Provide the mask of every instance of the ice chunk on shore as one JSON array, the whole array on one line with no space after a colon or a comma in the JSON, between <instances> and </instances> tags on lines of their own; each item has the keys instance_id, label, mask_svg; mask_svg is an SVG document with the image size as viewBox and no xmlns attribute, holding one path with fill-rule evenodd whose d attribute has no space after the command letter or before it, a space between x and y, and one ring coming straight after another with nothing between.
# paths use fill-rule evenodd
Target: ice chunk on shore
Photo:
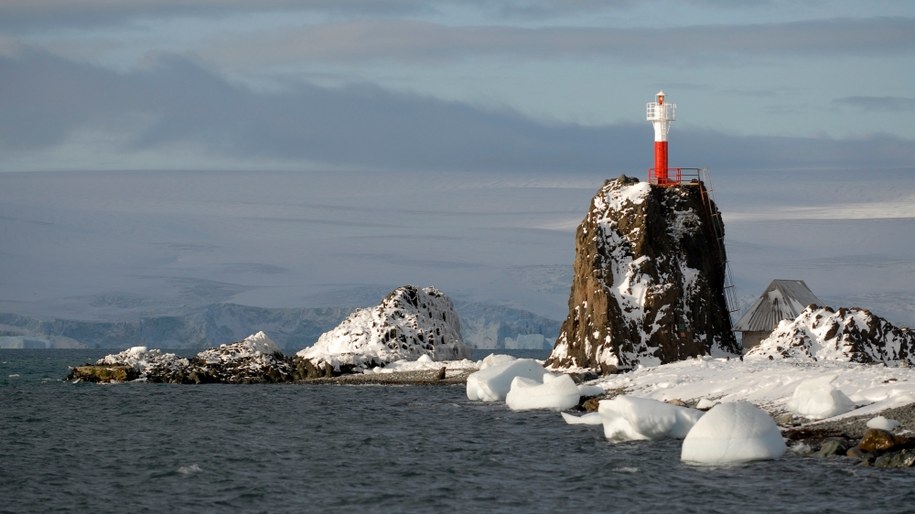
<instances>
[{"instance_id":1,"label":"ice chunk on shore","mask_svg":"<svg viewBox=\"0 0 915 514\"><path fill-rule=\"evenodd\" d=\"M718 404L706 413L687 434L682 444L681 461L713 465L722 464L733 464L759 460L777 459L785 453L786 445L775 422L768 414L752 404L744 401Z\"/></svg>"},{"instance_id":2,"label":"ice chunk on shore","mask_svg":"<svg viewBox=\"0 0 915 514\"><path fill-rule=\"evenodd\" d=\"M866 424L867 428L879 429L893 432L892 431L899 427L900 423L899 421L887 418L883 416L876 416L868 421Z\"/></svg>"},{"instance_id":3,"label":"ice chunk on shore","mask_svg":"<svg viewBox=\"0 0 915 514\"><path fill-rule=\"evenodd\" d=\"M848 412L854 409L854 403L840 390L832 385L835 375L828 375L804 381L797 386L791 398L787 403L788 409L798 415L813 419L824 419Z\"/></svg>"},{"instance_id":4,"label":"ice chunk on shore","mask_svg":"<svg viewBox=\"0 0 915 514\"><path fill-rule=\"evenodd\" d=\"M504 401L510 390L513 379L519 376L542 382L544 376L547 372L538 361L531 359L515 359L492 364L468 376L466 386L466 393L469 400L492 401Z\"/></svg>"},{"instance_id":5,"label":"ice chunk on shore","mask_svg":"<svg viewBox=\"0 0 915 514\"><path fill-rule=\"evenodd\" d=\"M600 400L598 411L602 415L605 437L609 440L617 442L635 440L652 440L666 438L683 438L703 415L702 411L673 405L656 400L622 395L609 400Z\"/></svg>"},{"instance_id":6,"label":"ice chunk on shore","mask_svg":"<svg viewBox=\"0 0 915 514\"><path fill-rule=\"evenodd\" d=\"M517 360L517 358L513 356L505 354L490 354L484 358L481 362L480 369L485 369L494 366L500 365L507 364L513 361Z\"/></svg>"},{"instance_id":7,"label":"ice chunk on shore","mask_svg":"<svg viewBox=\"0 0 915 514\"><path fill-rule=\"evenodd\" d=\"M578 404L580 399L580 392L578 387L570 376L565 374L555 375L547 373L542 375L542 381L521 376L517 376L512 380L509 391L506 396L506 402L509 408L514 411L540 409L544 409L560 411L571 408Z\"/></svg>"}]
</instances>

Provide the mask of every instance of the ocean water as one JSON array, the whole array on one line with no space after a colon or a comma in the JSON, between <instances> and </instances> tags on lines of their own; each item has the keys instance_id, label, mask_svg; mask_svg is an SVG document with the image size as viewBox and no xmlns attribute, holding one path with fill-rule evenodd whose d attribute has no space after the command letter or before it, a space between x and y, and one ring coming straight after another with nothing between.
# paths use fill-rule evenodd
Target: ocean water
<instances>
[{"instance_id":1,"label":"ocean water","mask_svg":"<svg viewBox=\"0 0 915 514\"><path fill-rule=\"evenodd\" d=\"M880 470L857 467L844 458L821 460L789 452L782 460L729 467L694 467L679 462L680 441L610 444L597 427L566 425L555 412L512 413L503 405L469 402L461 386L201 385L197 386L132 383L109 385L66 382L67 366L93 360L109 352L98 350L0 350L0 512L209 512L757 512L910 512L915 499L913 470Z\"/></svg>"}]
</instances>

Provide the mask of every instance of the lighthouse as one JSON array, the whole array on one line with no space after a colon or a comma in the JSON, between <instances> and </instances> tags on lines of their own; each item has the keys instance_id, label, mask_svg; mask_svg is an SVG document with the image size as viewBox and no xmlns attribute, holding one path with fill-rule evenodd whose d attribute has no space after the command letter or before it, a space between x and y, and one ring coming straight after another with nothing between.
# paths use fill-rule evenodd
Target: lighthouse
<instances>
[{"instance_id":1,"label":"lighthouse","mask_svg":"<svg viewBox=\"0 0 915 514\"><path fill-rule=\"evenodd\" d=\"M663 90L657 93L655 102L647 102L647 120L652 123L654 130L654 146L655 162L651 174L654 183L664 186L673 184L668 177L668 134L671 122L676 119L676 104L666 103Z\"/></svg>"}]
</instances>

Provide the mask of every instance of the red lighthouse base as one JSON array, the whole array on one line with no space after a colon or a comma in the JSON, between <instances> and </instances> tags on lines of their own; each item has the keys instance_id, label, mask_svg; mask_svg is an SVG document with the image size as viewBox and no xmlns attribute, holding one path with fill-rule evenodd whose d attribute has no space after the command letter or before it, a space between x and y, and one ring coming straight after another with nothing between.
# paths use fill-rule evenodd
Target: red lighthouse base
<instances>
[{"instance_id":1,"label":"red lighthouse base","mask_svg":"<svg viewBox=\"0 0 915 514\"><path fill-rule=\"evenodd\" d=\"M668 145L667 141L655 141L655 160L654 173L655 183L662 186L667 185L670 183L668 176Z\"/></svg>"}]
</instances>

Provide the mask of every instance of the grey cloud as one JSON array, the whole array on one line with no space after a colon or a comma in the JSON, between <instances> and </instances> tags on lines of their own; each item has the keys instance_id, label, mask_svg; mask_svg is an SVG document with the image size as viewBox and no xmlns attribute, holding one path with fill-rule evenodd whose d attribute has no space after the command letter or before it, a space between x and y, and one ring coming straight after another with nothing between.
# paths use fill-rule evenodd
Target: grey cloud
<instances>
[{"instance_id":1,"label":"grey cloud","mask_svg":"<svg viewBox=\"0 0 915 514\"><path fill-rule=\"evenodd\" d=\"M833 100L833 103L840 106L846 106L868 111L895 112L907 112L915 110L915 98L886 96L850 96Z\"/></svg>"},{"instance_id":2,"label":"grey cloud","mask_svg":"<svg viewBox=\"0 0 915 514\"><path fill-rule=\"evenodd\" d=\"M429 13L436 12L432 3L421 0L261 0L254 2L247 0L120 0L113 2L108 0L5 0L0 5L0 27L15 30L64 26L91 26L128 22L140 19L190 17L218 17L226 15L279 12L317 13L332 16L359 15L388 16Z\"/></svg>"},{"instance_id":3,"label":"grey cloud","mask_svg":"<svg viewBox=\"0 0 915 514\"><path fill-rule=\"evenodd\" d=\"M213 155L250 160L281 161L374 169L602 171L640 173L650 165L652 138L651 126L641 122L599 127L542 123L507 110L485 110L472 105L389 91L366 84L330 89L299 82L280 94L257 93L234 84L186 59L168 58L148 70L122 74L32 51L15 58L0 57L0 113L0 147L12 152L37 152L54 146L93 120L129 113L152 121L128 135L127 150L168 151L172 144L191 143ZM896 166L915 163L915 146L912 142L888 137L841 140L737 136L693 129L678 132L676 145L671 147L671 160L674 165L737 168Z\"/></svg>"},{"instance_id":4,"label":"grey cloud","mask_svg":"<svg viewBox=\"0 0 915 514\"><path fill-rule=\"evenodd\" d=\"M598 56L612 58L627 62L660 64L682 63L712 64L717 60L739 65L760 57L794 57L861 55L909 55L915 48L915 18L870 18L866 19L843 19L749 25L691 26L658 29L642 28L549 27L531 28L512 26L453 26L416 20L360 20L273 30L246 36L223 35L211 40L200 49L202 54L224 63L240 61L252 64L305 61L365 61L383 59L398 61L435 61L492 56L518 56L533 59Z\"/></svg>"}]
</instances>

